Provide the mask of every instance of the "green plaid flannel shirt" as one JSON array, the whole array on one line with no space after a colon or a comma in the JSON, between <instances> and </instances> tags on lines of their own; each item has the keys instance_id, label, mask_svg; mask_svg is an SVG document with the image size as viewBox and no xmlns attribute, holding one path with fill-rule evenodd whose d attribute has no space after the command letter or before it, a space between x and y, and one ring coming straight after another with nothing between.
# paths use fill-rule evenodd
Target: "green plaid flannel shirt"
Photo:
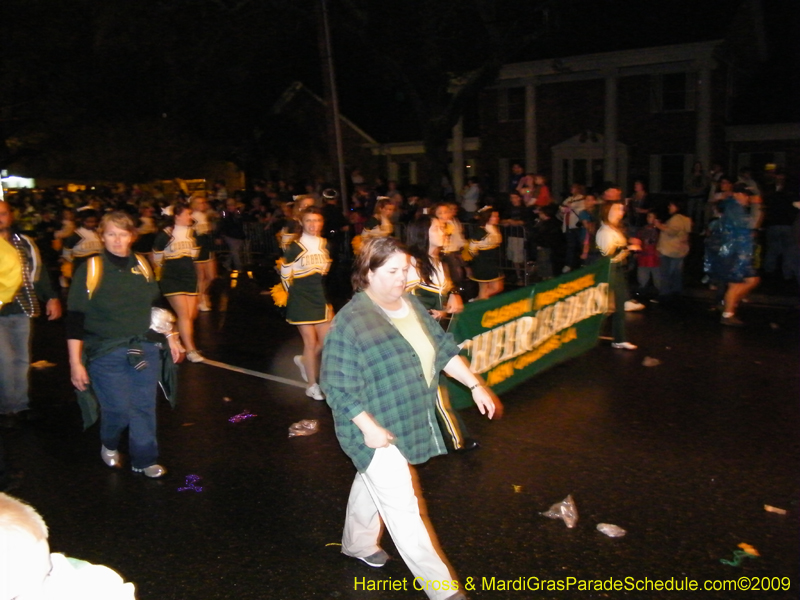
<instances>
[{"instance_id":1,"label":"green plaid flannel shirt","mask_svg":"<svg viewBox=\"0 0 800 600\"><path fill-rule=\"evenodd\" d=\"M322 359L320 385L332 410L337 437L343 450L353 461L358 471L365 472L372 459L375 450L364 445L363 434L351 420L363 411L372 415L380 425L395 434L397 447L410 464L426 462L430 457L447 453L435 416L435 401L439 374L459 350L451 335L444 332L416 298L407 294L405 298L416 313L436 352L434 378L429 386L426 381L420 361L413 348L391 322L387 315L363 292L359 292L334 318L331 329L325 339Z\"/></svg>"}]
</instances>

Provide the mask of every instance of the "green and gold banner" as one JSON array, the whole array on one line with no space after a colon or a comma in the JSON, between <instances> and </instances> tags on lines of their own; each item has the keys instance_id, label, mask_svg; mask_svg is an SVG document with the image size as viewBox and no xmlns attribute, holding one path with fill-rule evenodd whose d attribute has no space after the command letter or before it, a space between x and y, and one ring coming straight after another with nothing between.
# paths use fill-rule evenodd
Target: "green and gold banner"
<instances>
[{"instance_id":1,"label":"green and gold banner","mask_svg":"<svg viewBox=\"0 0 800 600\"><path fill-rule=\"evenodd\" d=\"M471 369L482 376L490 387L499 395L548 368L590 350L596 344L608 305L609 259L603 259L591 265L547 281L496 296L486 300L467 303L463 312L455 316L449 329L463 349L461 354L470 362ZM446 377L453 408L464 408L473 405L470 392L463 386Z\"/></svg>"}]
</instances>

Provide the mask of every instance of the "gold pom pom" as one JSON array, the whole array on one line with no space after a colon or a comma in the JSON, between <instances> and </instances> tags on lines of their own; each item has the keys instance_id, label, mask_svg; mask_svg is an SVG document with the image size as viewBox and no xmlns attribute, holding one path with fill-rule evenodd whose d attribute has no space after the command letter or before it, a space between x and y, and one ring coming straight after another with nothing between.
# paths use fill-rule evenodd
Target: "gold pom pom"
<instances>
[{"instance_id":1,"label":"gold pom pom","mask_svg":"<svg viewBox=\"0 0 800 600\"><path fill-rule=\"evenodd\" d=\"M473 258L473 256L469 249L469 245L465 245L462 249L462 257L465 262L470 262Z\"/></svg>"},{"instance_id":2,"label":"gold pom pom","mask_svg":"<svg viewBox=\"0 0 800 600\"><path fill-rule=\"evenodd\" d=\"M362 248L363 244L362 238L361 234L356 236L354 236L351 242L351 245L355 254L359 254Z\"/></svg>"},{"instance_id":3,"label":"gold pom pom","mask_svg":"<svg viewBox=\"0 0 800 600\"><path fill-rule=\"evenodd\" d=\"M274 304L279 307L283 307L287 305L288 297L288 293L280 282L270 289L270 293L272 297Z\"/></svg>"}]
</instances>

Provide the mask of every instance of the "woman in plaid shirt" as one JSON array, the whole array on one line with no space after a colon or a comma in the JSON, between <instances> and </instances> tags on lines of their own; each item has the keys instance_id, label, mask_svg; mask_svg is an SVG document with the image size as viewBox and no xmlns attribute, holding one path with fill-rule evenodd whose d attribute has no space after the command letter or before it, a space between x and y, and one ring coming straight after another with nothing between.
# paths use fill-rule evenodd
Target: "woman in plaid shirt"
<instances>
[{"instance_id":1,"label":"woman in plaid shirt","mask_svg":"<svg viewBox=\"0 0 800 600\"><path fill-rule=\"evenodd\" d=\"M353 461L358 471L351 489L342 543L342 553L358 558L373 567L382 567L389 557L379 546L382 519L401 555L417 580L431 582L424 591L431 599L464 599L458 583L434 548L420 514L409 465L422 463L446 450L436 422L434 407L439 376L442 370L469 388L481 412L492 418L499 403L496 397L468 367L451 335L446 334L415 297L404 294L410 258L401 243L393 237L370 239L364 246L356 261L353 277L354 297L335 318L324 345L321 376L321 385L333 412L337 437L344 451Z\"/></svg>"}]
</instances>

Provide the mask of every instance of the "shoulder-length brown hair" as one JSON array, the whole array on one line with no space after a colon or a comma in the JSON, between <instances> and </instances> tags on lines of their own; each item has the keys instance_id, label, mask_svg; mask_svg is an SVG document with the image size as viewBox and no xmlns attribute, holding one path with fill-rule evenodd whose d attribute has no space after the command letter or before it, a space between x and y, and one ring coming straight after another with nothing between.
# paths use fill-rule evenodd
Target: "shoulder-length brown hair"
<instances>
[{"instance_id":1,"label":"shoulder-length brown hair","mask_svg":"<svg viewBox=\"0 0 800 600\"><path fill-rule=\"evenodd\" d=\"M396 238L390 237L369 238L363 245L354 263L351 283L355 292L362 291L369 287L368 274L384 265L390 256L398 252L408 254L406 246Z\"/></svg>"}]
</instances>

